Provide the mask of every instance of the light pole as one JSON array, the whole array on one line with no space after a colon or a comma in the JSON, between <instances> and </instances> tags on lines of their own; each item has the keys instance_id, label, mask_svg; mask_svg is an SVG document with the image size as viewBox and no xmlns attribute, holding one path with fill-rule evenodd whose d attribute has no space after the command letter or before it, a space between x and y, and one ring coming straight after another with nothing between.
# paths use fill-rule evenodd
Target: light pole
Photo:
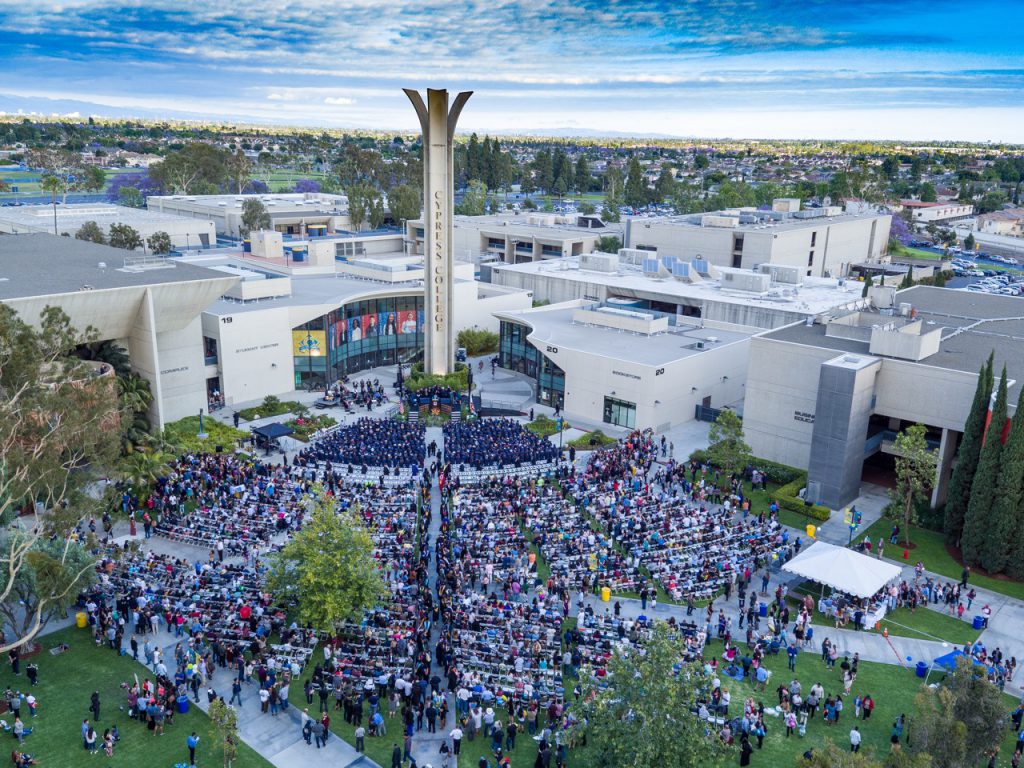
<instances>
[{"instance_id":1,"label":"light pole","mask_svg":"<svg viewBox=\"0 0 1024 768\"><path fill-rule=\"evenodd\" d=\"M559 433L559 441L560 457L563 449L563 419L560 415L556 421L557 426Z\"/></svg>"}]
</instances>

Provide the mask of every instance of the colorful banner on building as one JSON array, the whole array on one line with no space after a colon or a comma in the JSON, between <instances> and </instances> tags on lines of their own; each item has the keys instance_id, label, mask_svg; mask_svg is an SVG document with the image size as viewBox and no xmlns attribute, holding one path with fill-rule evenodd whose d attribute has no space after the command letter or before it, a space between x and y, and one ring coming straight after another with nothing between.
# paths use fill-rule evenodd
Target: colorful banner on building
<instances>
[{"instance_id":1,"label":"colorful banner on building","mask_svg":"<svg viewBox=\"0 0 1024 768\"><path fill-rule=\"evenodd\" d=\"M298 357L314 357L326 355L326 333L321 330L308 331L300 330L292 330L293 350L293 356Z\"/></svg>"},{"instance_id":2,"label":"colorful banner on building","mask_svg":"<svg viewBox=\"0 0 1024 768\"><path fill-rule=\"evenodd\" d=\"M417 332L418 324L415 310L405 310L398 312L399 333L404 334L414 334Z\"/></svg>"}]
</instances>

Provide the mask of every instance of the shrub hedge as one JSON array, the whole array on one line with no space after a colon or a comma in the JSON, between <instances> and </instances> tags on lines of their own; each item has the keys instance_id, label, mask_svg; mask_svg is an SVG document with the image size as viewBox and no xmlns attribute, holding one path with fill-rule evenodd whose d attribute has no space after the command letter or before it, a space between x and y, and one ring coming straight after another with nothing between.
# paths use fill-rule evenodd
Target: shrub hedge
<instances>
[{"instance_id":1,"label":"shrub hedge","mask_svg":"<svg viewBox=\"0 0 1024 768\"><path fill-rule=\"evenodd\" d=\"M807 474L799 469L771 461L756 458L751 460L751 466L764 472L771 483L781 485L771 495L781 508L821 521L828 521L832 512L827 506L808 504L798 496L799 491L806 486ZM690 456L691 460L707 463L707 452L702 450L696 450Z\"/></svg>"}]
</instances>

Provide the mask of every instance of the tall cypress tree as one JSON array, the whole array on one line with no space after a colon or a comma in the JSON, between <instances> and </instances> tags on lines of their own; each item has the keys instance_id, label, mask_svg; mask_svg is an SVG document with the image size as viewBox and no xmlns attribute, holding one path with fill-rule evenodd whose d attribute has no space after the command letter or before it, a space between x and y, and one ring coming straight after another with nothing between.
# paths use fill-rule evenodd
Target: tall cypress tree
<instances>
[{"instance_id":1,"label":"tall cypress tree","mask_svg":"<svg viewBox=\"0 0 1024 768\"><path fill-rule=\"evenodd\" d=\"M989 360L980 370L975 395L965 425L958 453L957 462L950 481L945 509L944 528L947 542L956 546L960 539L970 498L971 490L980 454L986 414L992 387L993 357L991 354Z\"/></svg>"},{"instance_id":2,"label":"tall cypress tree","mask_svg":"<svg viewBox=\"0 0 1024 768\"><path fill-rule=\"evenodd\" d=\"M994 529L992 539L1000 545L997 552L990 555L994 566L999 565L998 570L1005 570L1018 579L1024 574L1024 559L1021 548L1024 544L1024 478L1024 386L1022 384L1011 429L1003 449L1001 470L997 485L997 496L993 515Z\"/></svg>"},{"instance_id":3,"label":"tall cypress tree","mask_svg":"<svg viewBox=\"0 0 1024 768\"><path fill-rule=\"evenodd\" d=\"M961 541L961 550L965 562L970 565L980 565L988 571L988 565L984 558L988 546L986 540L994 537L992 511L995 504L1003 445L1001 441L1002 430L1007 417L1007 377L1004 365L990 423L986 433L973 483Z\"/></svg>"}]
</instances>

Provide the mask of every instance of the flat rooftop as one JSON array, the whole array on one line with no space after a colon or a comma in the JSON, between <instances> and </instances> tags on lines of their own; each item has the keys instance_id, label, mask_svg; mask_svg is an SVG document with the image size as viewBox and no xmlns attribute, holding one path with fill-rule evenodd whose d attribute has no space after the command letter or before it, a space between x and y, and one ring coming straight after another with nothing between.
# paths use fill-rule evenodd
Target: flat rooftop
<instances>
[{"instance_id":1,"label":"flat rooftop","mask_svg":"<svg viewBox=\"0 0 1024 768\"><path fill-rule=\"evenodd\" d=\"M114 223L128 224L136 228L144 227L148 229L160 225L184 227L189 226L199 226L206 223L196 218L105 203L60 204L56 207L58 228L63 231L75 231L87 221L94 221L105 229ZM54 207L48 204L5 207L0 212L0 229L7 229L12 224L19 229L53 233Z\"/></svg>"},{"instance_id":2,"label":"flat rooftop","mask_svg":"<svg viewBox=\"0 0 1024 768\"><path fill-rule=\"evenodd\" d=\"M790 231L814 228L820 228L824 225L890 217L892 215L872 212L860 213L840 213L833 216L819 215L801 218L789 213L747 209L739 209L660 217L648 217L633 220L634 224L672 226L701 229L721 229L740 232L775 231ZM703 217L725 217L740 219L736 227L726 227L702 224ZM812 212L817 209L810 209L800 214Z\"/></svg>"},{"instance_id":3,"label":"flat rooftop","mask_svg":"<svg viewBox=\"0 0 1024 768\"><path fill-rule=\"evenodd\" d=\"M585 236L598 237L609 234L620 234L625 230L622 224L608 223L602 228L585 227L577 226L576 222L582 214L555 214L531 212L524 212L518 215L500 214L477 216L457 215L453 217L453 227L458 228L463 227L488 232L500 231L503 235L544 238L577 238ZM596 215L588 218L600 218Z\"/></svg>"},{"instance_id":4,"label":"flat rooftop","mask_svg":"<svg viewBox=\"0 0 1024 768\"><path fill-rule=\"evenodd\" d=\"M185 208L191 210L207 209L213 212L223 213L229 211L240 213L245 199L256 198L263 202L271 216L305 212L329 213L342 214L348 212L347 196L324 193L277 193L271 194L237 195L177 195L151 196L147 198L147 204L153 203Z\"/></svg>"},{"instance_id":5,"label":"flat rooftop","mask_svg":"<svg viewBox=\"0 0 1024 768\"><path fill-rule=\"evenodd\" d=\"M919 361L919 365L976 373L986 361L990 353L994 351L997 377L1004 363L1009 378L1024 383L1024 298L996 295L924 286L916 286L896 293L896 304L909 303L916 310L917 318L923 321L922 331L934 330L937 326L943 328L939 352ZM846 352L869 354L867 342L826 336L826 326L821 324L810 326L800 323L765 333L766 338ZM879 315L880 321L894 318Z\"/></svg>"},{"instance_id":6,"label":"flat rooftop","mask_svg":"<svg viewBox=\"0 0 1024 768\"><path fill-rule=\"evenodd\" d=\"M710 350L745 341L756 334L684 325L670 326L668 331L651 335L573 321L573 315L579 308L592 306L591 302L568 302L561 305L527 310L494 312L496 317L521 323L533 327L530 337L533 342L568 349L630 363L652 366L662 365L704 354ZM704 349L696 348L697 342L704 342Z\"/></svg>"},{"instance_id":7,"label":"flat rooftop","mask_svg":"<svg viewBox=\"0 0 1024 768\"><path fill-rule=\"evenodd\" d=\"M816 315L837 307L860 302L862 285L849 282L840 285L838 280L824 278L804 277L800 287L778 283L766 294L747 293L731 289L723 289L719 279L707 279L694 283L683 282L672 277L651 277L644 274L640 266L620 262L617 272L604 272L580 269L578 257L566 257L512 265L499 263L491 265L494 272L518 273L586 284L606 286L612 295L627 297L651 297L668 300L679 299L691 304L695 301L711 301Z\"/></svg>"},{"instance_id":8,"label":"flat rooftop","mask_svg":"<svg viewBox=\"0 0 1024 768\"><path fill-rule=\"evenodd\" d=\"M214 279L224 280L225 274L172 259L146 257L142 254L70 238L41 233L0 235L0 301L71 293L87 290L99 290L190 282Z\"/></svg>"}]
</instances>

